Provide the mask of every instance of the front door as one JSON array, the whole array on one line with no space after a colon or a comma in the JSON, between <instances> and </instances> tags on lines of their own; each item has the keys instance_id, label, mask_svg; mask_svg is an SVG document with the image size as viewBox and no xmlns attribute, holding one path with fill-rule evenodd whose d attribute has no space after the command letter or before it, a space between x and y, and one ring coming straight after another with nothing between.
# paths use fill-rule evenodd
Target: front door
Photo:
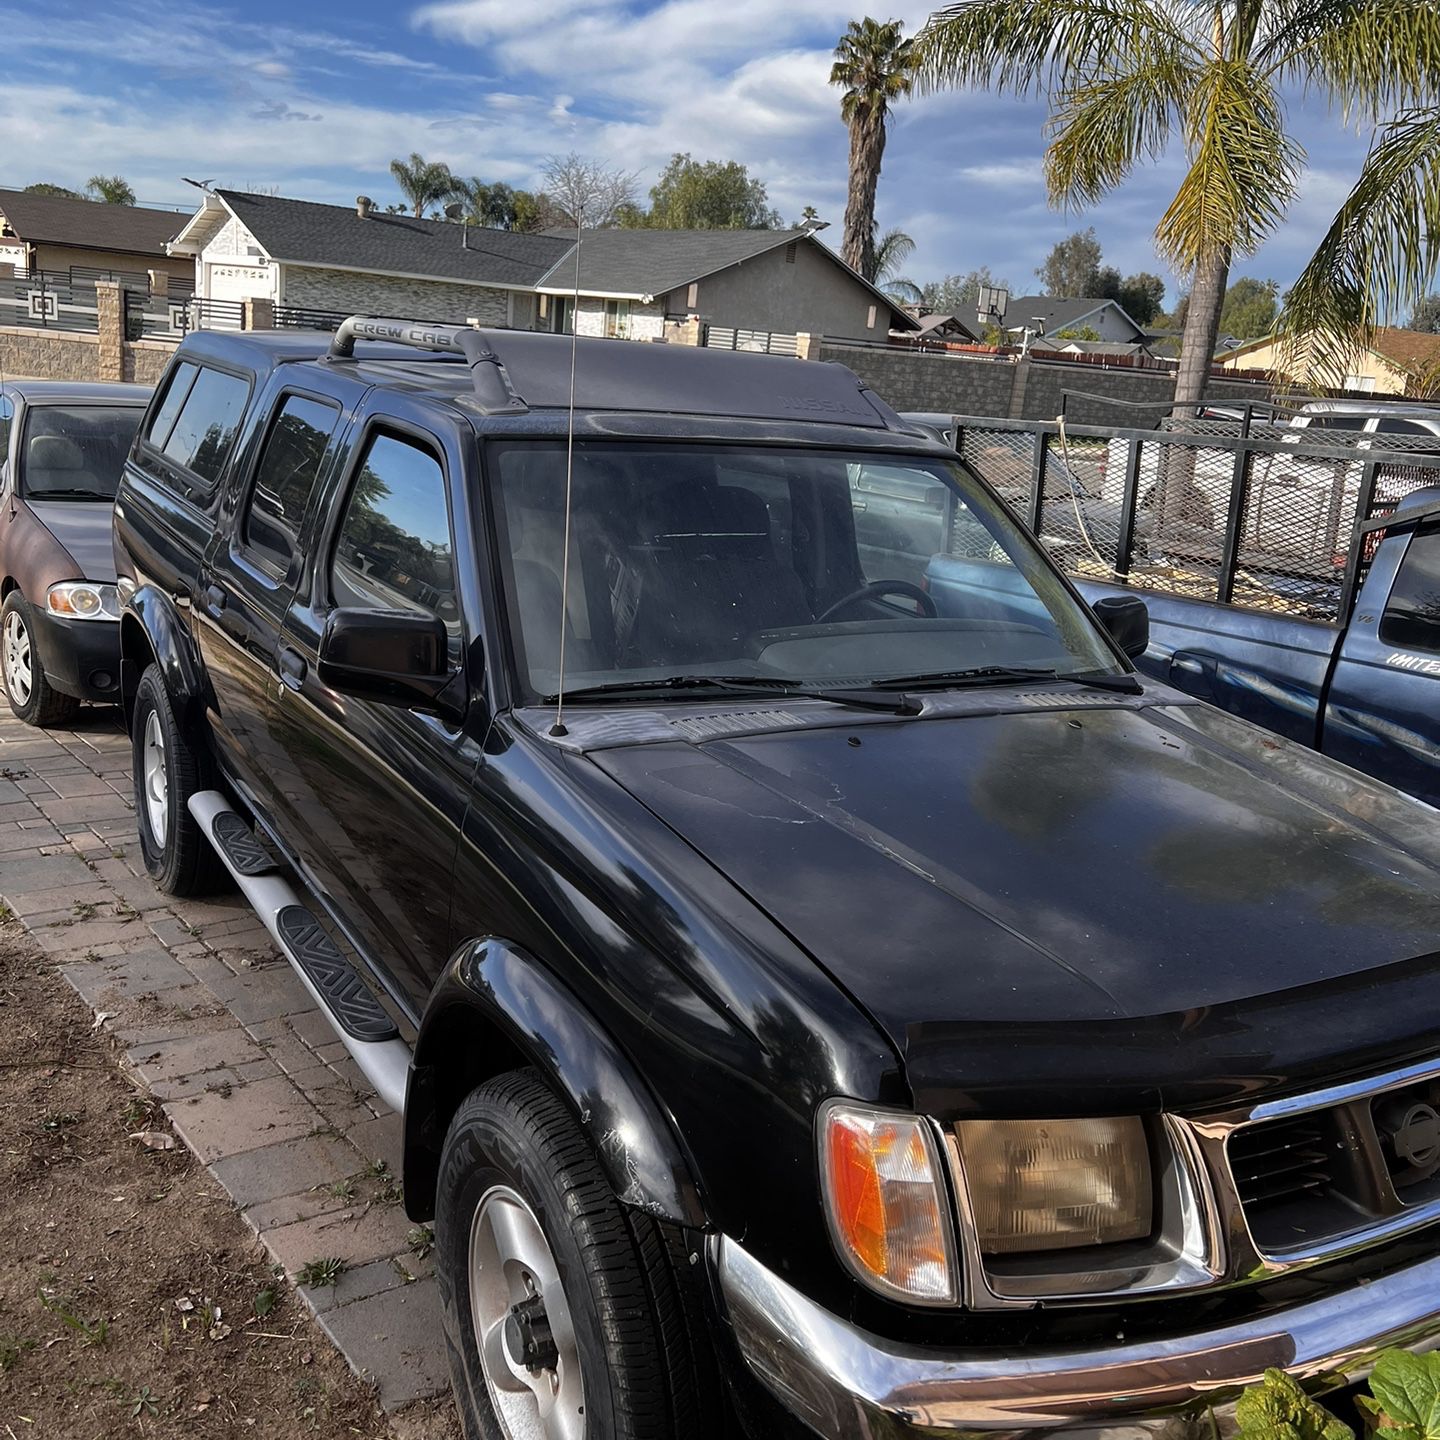
<instances>
[{"instance_id":1,"label":"front door","mask_svg":"<svg viewBox=\"0 0 1440 1440\"><path fill-rule=\"evenodd\" d=\"M1432 803L1440 806L1440 520L1431 519L1404 540L1397 535L1382 545L1361 593L1330 688L1324 720L1323 752ZM1367 597L1384 595L1389 592L1382 611ZM1387 584L1386 570L1393 566L1395 578Z\"/></svg>"},{"instance_id":2,"label":"front door","mask_svg":"<svg viewBox=\"0 0 1440 1440\"><path fill-rule=\"evenodd\" d=\"M226 769L263 815L272 808L268 782L273 760L268 726L275 699L278 636L300 568L301 531L316 484L331 457L343 425L344 408L339 398L312 391L282 390L268 407L262 442L253 464L225 503L237 520L218 525L200 573L195 605L197 635L213 694L210 727Z\"/></svg>"},{"instance_id":3,"label":"front door","mask_svg":"<svg viewBox=\"0 0 1440 1440\"><path fill-rule=\"evenodd\" d=\"M337 607L428 612L444 621L453 668L466 666L469 627L462 613L458 578L474 557L464 532L465 510L451 503L452 478L458 485L463 447L377 416L364 421L316 539L313 575L297 594L285 621L279 652L280 689L274 730L282 831L293 838L307 876L351 940L402 1002L417 1014L449 952L451 887L455 853L480 744L460 723L339 692L320 680L317 662L327 619Z\"/></svg>"}]
</instances>

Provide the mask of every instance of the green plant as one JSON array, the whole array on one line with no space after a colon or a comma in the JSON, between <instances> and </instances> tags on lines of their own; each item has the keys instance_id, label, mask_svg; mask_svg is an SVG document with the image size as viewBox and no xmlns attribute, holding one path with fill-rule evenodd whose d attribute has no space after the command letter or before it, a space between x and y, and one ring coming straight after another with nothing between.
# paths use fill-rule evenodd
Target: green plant
<instances>
[{"instance_id":1,"label":"green plant","mask_svg":"<svg viewBox=\"0 0 1440 1440\"><path fill-rule=\"evenodd\" d=\"M279 1295L275 1287L266 1287L258 1292L254 1301L254 1312L257 1318L265 1318L275 1307L279 1300Z\"/></svg>"},{"instance_id":2,"label":"green plant","mask_svg":"<svg viewBox=\"0 0 1440 1440\"><path fill-rule=\"evenodd\" d=\"M130 1413L132 1417L139 1417L142 1412L152 1415L158 1415L158 1407L149 1386L140 1386L136 1394Z\"/></svg>"},{"instance_id":3,"label":"green plant","mask_svg":"<svg viewBox=\"0 0 1440 1440\"><path fill-rule=\"evenodd\" d=\"M88 920L94 918L98 908L96 902L75 902L71 910L75 918L81 920Z\"/></svg>"},{"instance_id":4,"label":"green plant","mask_svg":"<svg viewBox=\"0 0 1440 1440\"><path fill-rule=\"evenodd\" d=\"M1371 1396L1357 1396L1355 1405L1375 1418L1375 1431L1390 1440L1440 1440L1440 1353L1415 1354L1404 1350L1386 1350L1379 1355L1370 1378ZM1237 1440L1354 1440L1352 1429L1308 1395L1294 1379L1279 1369L1268 1369L1261 1383L1246 1390L1236 1405Z\"/></svg>"},{"instance_id":5,"label":"green plant","mask_svg":"<svg viewBox=\"0 0 1440 1440\"><path fill-rule=\"evenodd\" d=\"M296 1283L307 1288L333 1287L347 1268L347 1264L343 1259L334 1257L312 1259L301 1266L294 1276Z\"/></svg>"},{"instance_id":6,"label":"green plant","mask_svg":"<svg viewBox=\"0 0 1440 1440\"><path fill-rule=\"evenodd\" d=\"M84 1320L55 1295L48 1295L43 1285L37 1288L37 1295L43 1307L55 1315L61 1323L79 1335L86 1344L101 1347L108 1342L108 1320L101 1318L90 1321Z\"/></svg>"},{"instance_id":7,"label":"green plant","mask_svg":"<svg viewBox=\"0 0 1440 1440\"><path fill-rule=\"evenodd\" d=\"M28 1337L0 1337L0 1372L7 1372L12 1369L26 1351L34 1349L36 1342Z\"/></svg>"},{"instance_id":8,"label":"green plant","mask_svg":"<svg viewBox=\"0 0 1440 1440\"><path fill-rule=\"evenodd\" d=\"M418 1259L423 1259L431 1253L434 1243L434 1235L433 1228L428 1225L418 1225L411 1228L407 1235L407 1245L413 1255Z\"/></svg>"}]
</instances>

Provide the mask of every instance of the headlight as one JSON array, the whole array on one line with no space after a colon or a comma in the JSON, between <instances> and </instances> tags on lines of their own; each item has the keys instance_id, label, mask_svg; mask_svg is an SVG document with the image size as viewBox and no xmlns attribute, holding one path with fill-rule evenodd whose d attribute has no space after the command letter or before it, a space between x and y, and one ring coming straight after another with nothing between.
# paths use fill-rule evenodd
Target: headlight
<instances>
[{"instance_id":1,"label":"headlight","mask_svg":"<svg viewBox=\"0 0 1440 1440\"><path fill-rule=\"evenodd\" d=\"M820 1150L825 1203L835 1245L851 1270L868 1286L890 1297L926 1304L954 1304L959 1300L949 1201L934 1140L926 1122L916 1117L834 1101L820 1115Z\"/></svg>"},{"instance_id":2,"label":"headlight","mask_svg":"<svg viewBox=\"0 0 1440 1440\"><path fill-rule=\"evenodd\" d=\"M51 586L47 593L47 608L50 613L72 619L118 620L120 615L118 596L115 585L73 580Z\"/></svg>"},{"instance_id":3,"label":"headlight","mask_svg":"<svg viewBox=\"0 0 1440 1440\"><path fill-rule=\"evenodd\" d=\"M1152 1231L1153 1185L1145 1124L1138 1117L1106 1119L1026 1120L966 1120L955 1127L980 1252L991 1255L1064 1250L1147 1238Z\"/></svg>"}]
</instances>

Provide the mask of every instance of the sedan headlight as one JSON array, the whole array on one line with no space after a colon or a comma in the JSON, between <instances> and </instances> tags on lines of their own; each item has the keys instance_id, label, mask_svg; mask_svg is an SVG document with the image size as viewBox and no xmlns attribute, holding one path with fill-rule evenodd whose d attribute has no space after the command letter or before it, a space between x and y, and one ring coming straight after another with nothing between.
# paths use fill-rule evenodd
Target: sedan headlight
<instances>
[{"instance_id":1,"label":"sedan headlight","mask_svg":"<svg viewBox=\"0 0 1440 1440\"><path fill-rule=\"evenodd\" d=\"M821 1168L826 1209L835 1245L851 1271L866 1285L884 1295L920 1304L957 1304L959 1292L949 1201L938 1152L929 1124L915 1116L833 1101L820 1112Z\"/></svg>"},{"instance_id":2,"label":"sedan headlight","mask_svg":"<svg viewBox=\"0 0 1440 1440\"><path fill-rule=\"evenodd\" d=\"M70 619L117 620L121 617L116 585L84 581L72 581L52 585L47 592L47 609L52 614Z\"/></svg>"},{"instance_id":3,"label":"sedan headlight","mask_svg":"<svg viewBox=\"0 0 1440 1440\"><path fill-rule=\"evenodd\" d=\"M1154 1200L1149 1147L1144 1123L1137 1116L1105 1119L1025 1120L966 1120L955 1127L979 1250L986 1255L1046 1252L1144 1239L1151 1234Z\"/></svg>"}]
</instances>

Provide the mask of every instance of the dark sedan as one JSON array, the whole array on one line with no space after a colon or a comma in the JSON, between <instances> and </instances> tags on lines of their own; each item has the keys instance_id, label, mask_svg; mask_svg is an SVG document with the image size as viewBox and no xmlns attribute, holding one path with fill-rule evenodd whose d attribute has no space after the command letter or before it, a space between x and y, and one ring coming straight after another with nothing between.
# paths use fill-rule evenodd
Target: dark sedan
<instances>
[{"instance_id":1,"label":"dark sedan","mask_svg":"<svg viewBox=\"0 0 1440 1440\"><path fill-rule=\"evenodd\" d=\"M0 671L11 710L24 722L45 727L70 720L81 702L118 700L119 618L111 537L112 510L121 468L152 392L146 386L20 380L0 384Z\"/></svg>"}]
</instances>

